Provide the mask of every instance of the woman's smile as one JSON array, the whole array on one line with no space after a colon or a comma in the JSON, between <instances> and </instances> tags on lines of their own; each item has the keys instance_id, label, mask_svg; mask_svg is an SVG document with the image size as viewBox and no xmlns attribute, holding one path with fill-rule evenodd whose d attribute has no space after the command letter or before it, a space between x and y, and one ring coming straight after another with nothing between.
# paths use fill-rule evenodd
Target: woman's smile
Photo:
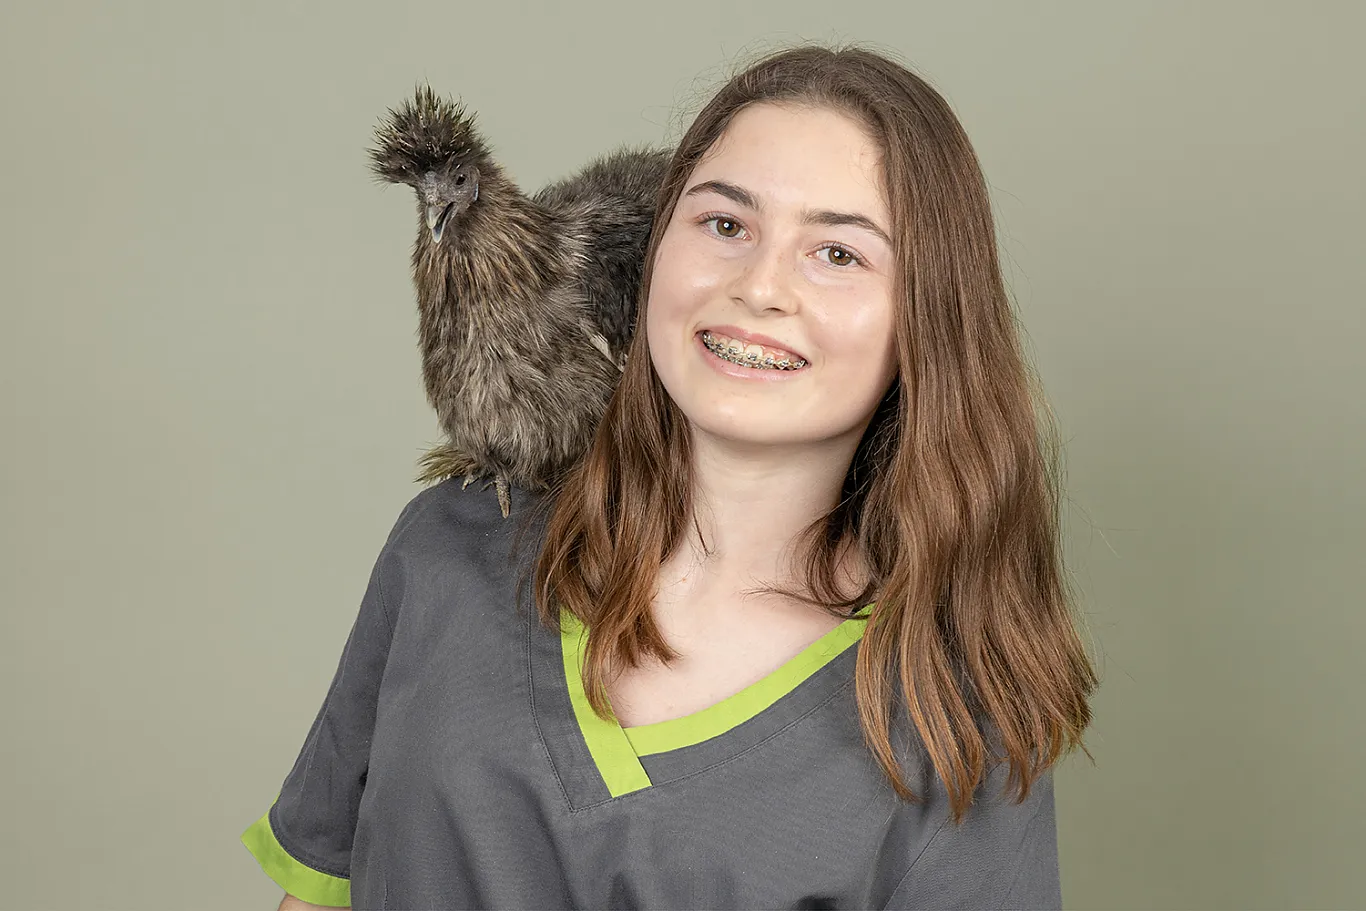
<instances>
[{"instance_id":1,"label":"woman's smile","mask_svg":"<svg viewBox=\"0 0 1366 911\"><path fill-rule=\"evenodd\" d=\"M751 344L707 330L703 330L694 336L700 353L714 369L725 375L747 379L770 380L786 378L798 373L804 373L808 368L808 361L790 353Z\"/></svg>"}]
</instances>

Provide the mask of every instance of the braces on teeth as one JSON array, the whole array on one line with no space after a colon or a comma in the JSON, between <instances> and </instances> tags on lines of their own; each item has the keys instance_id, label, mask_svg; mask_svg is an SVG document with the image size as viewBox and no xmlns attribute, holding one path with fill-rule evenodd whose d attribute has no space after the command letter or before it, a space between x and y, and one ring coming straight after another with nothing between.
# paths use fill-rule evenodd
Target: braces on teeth
<instances>
[{"instance_id":1,"label":"braces on teeth","mask_svg":"<svg viewBox=\"0 0 1366 911\"><path fill-rule=\"evenodd\" d=\"M792 360L788 358L775 359L772 355L766 355L762 358L756 353L735 352L715 341L709 332L703 332L702 339L704 346L721 358L738 365L758 369L794 370L806 366L806 360L800 359Z\"/></svg>"}]
</instances>

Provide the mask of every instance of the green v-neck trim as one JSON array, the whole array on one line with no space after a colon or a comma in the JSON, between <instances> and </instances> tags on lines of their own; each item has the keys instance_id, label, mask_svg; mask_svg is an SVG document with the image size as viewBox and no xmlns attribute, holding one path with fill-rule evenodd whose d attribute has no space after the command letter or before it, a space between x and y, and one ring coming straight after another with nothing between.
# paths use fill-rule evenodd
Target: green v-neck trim
<instances>
[{"instance_id":1,"label":"green v-neck trim","mask_svg":"<svg viewBox=\"0 0 1366 911\"><path fill-rule=\"evenodd\" d=\"M623 729L637 756L651 755L697 744L723 734L765 710L861 638L871 605L860 610L858 614L822 636L773 672L751 685L713 705L682 717Z\"/></svg>"},{"instance_id":2,"label":"green v-neck trim","mask_svg":"<svg viewBox=\"0 0 1366 911\"><path fill-rule=\"evenodd\" d=\"M561 610L561 640L566 682L574 714L591 756L612 798L648 787L651 782L621 727L613 720L604 720L597 715L589 704L582 680L582 656L587 642L587 630L571 612Z\"/></svg>"},{"instance_id":3,"label":"green v-neck trim","mask_svg":"<svg viewBox=\"0 0 1366 911\"><path fill-rule=\"evenodd\" d=\"M651 783L639 758L695 745L725 733L766 710L861 638L872 604L867 605L764 678L713 705L680 718L623 729L615 720L600 719L589 706L582 678L582 656L586 641L586 630L568 610L561 613L562 648L567 686L575 716L591 755L612 797L649 787Z\"/></svg>"}]
</instances>

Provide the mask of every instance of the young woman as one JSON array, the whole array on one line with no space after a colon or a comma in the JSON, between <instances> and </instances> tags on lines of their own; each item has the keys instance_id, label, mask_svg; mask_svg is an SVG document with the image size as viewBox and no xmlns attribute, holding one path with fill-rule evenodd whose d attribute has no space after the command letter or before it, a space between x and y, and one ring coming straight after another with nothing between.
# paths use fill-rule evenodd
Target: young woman
<instances>
[{"instance_id":1,"label":"young woman","mask_svg":"<svg viewBox=\"0 0 1366 911\"><path fill-rule=\"evenodd\" d=\"M350 904L360 908L1018 908L1061 908L1051 767L1081 741L1096 680L1070 616L1058 542L1056 467L998 269L986 184L965 133L941 97L903 67L871 52L804 47L774 55L732 79L703 110L681 141L662 190L629 364L588 455L561 487L505 523L493 497L449 481L418 494L405 508L380 555L332 686L278 800L242 839L288 894L282 908Z\"/></svg>"}]
</instances>

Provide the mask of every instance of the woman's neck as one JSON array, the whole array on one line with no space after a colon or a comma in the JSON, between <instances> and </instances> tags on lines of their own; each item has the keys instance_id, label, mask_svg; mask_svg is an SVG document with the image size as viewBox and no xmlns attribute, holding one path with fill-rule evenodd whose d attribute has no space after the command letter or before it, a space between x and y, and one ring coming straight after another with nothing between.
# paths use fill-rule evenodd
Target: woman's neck
<instances>
[{"instance_id":1,"label":"woman's neck","mask_svg":"<svg viewBox=\"0 0 1366 911\"><path fill-rule=\"evenodd\" d=\"M693 431L693 472L694 506L682 543L661 567L659 598L670 603L688 603L698 610L732 610L739 601L793 609L791 601L773 596L743 596L746 589L776 585L802 589L805 579L794 548L798 534L836 504L858 439L831 442L823 446L804 445L793 449L736 446ZM852 549L845 554L846 577L852 581L861 578ZM812 611L811 605L800 605L799 610Z\"/></svg>"}]
</instances>

